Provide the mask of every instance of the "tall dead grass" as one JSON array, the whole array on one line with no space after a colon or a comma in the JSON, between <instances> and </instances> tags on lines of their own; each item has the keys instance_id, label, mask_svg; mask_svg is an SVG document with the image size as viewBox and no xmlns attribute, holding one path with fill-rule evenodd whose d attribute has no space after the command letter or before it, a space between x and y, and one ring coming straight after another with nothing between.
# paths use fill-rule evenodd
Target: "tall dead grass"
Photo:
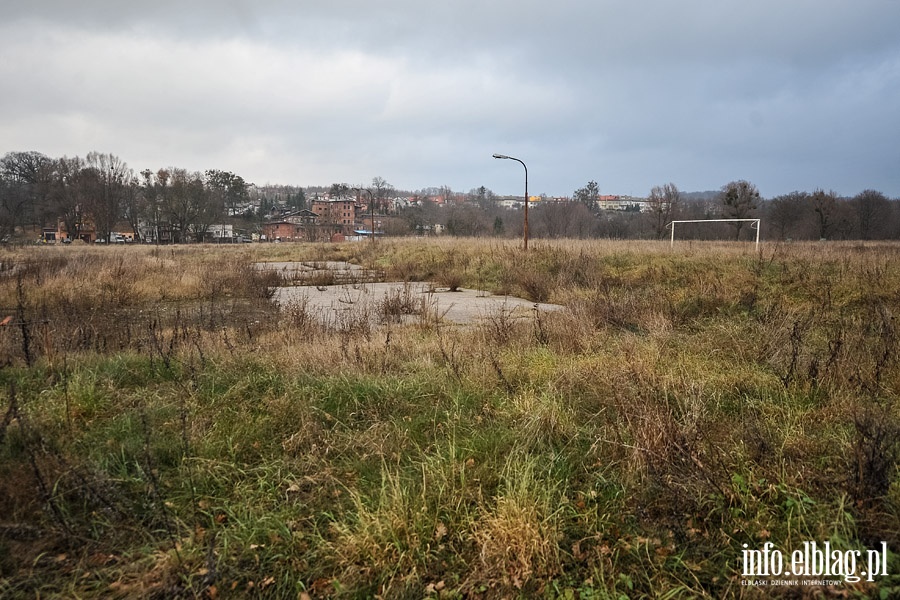
<instances>
[{"instance_id":1,"label":"tall dead grass","mask_svg":"<svg viewBox=\"0 0 900 600\"><path fill-rule=\"evenodd\" d=\"M0 406L0 462L5 508L34 540L13 539L0 518L0 595L36 595L35 572L51 593L76 596L138 589L159 596L269 593L274 596L453 596L722 596L740 588L734 561L743 545L771 540L785 548L798 539L838 532L846 545L884 540L897 549L900 355L895 319L900 288L900 247L890 244L764 244L758 254L747 244L583 241L537 241L526 255L515 242L440 239L435 241L381 240L376 244L253 245L248 248L36 248L4 253L0 273L0 302L10 319L0 330L0 381L7 394ZM302 301L280 309L269 298L276 280L250 266L254 261L273 260L345 260L399 275L406 281L442 281L560 303L566 310L517 318L500 311L468 327L445 323L404 289L386 297L362 320L327 321ZM123 556L140 572L123 572ZM117 558L97 565L96 553Z\"/></svg>"}]
</instances>

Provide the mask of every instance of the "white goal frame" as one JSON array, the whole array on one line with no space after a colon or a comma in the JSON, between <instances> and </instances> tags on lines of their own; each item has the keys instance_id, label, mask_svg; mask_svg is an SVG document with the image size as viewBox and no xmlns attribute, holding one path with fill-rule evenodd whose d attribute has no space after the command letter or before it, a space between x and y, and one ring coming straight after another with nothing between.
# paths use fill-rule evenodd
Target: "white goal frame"
<instances>
[{"instance_id":1,"label":"white goal frame","mask_svg":"<svg viewBox=\"0 0 900 600\"><path fill-rule=\"evenodd\" d=\"M740 218L738 219L713 219L691 220L682 220L672 221L666 226L671 228L671 234L670 247L674 247L675 235L675 225L679 223L701 223L724 222L751 222L751 229L756 228L755 250L758 251L759 247L760 227L761 219L757 218Z\"/></svg>"}]
</instances>

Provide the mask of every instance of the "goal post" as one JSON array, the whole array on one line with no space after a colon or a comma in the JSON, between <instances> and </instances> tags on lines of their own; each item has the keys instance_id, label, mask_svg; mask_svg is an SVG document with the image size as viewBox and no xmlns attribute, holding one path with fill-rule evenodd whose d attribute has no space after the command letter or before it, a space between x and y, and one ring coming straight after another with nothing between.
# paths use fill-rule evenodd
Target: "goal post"
<instances>
[{"instance_id":1,"label":"goal post","mask_svg":"<svg viewBox=\"0 0 900 600\"><path fill-rule=\"evenodd\" d=\"M681 220L671 221L668 226L671 228L671 234L670 247L674 247L675 235L675 225L681 223L702 223L725 222L747 222L751 223L751 229L756 228L755 248L758 252L759 247L760 225L761 219L757 218L742 218L740 219L712 219L690 220Z\"/></svg>"}]
</instances>

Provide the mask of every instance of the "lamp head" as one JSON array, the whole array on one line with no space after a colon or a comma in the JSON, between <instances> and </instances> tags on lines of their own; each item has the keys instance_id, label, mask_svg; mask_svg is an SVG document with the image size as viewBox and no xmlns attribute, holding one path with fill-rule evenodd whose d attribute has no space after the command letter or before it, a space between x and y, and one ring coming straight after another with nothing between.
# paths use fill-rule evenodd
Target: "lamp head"
<instances>
[{"instance_id":1,"label":"lamp head","mask_svg":"<svg viewBox=\"0 0 900 600\"><path fill-rule=\"evenodd\" d=\"M508 159L511 157L504 155L495 153L494 155L493 153L493 158L498 159Z\"/></svg>"}]
</instances>

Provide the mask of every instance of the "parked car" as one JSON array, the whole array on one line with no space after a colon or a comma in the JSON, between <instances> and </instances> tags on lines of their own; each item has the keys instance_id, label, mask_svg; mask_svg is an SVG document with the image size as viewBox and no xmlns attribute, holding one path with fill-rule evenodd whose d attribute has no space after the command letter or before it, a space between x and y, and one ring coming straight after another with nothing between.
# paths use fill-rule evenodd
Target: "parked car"
<instances>
[{"instance_id":1,"label":"parked car","mask_svg":"<svg viewBox=\"0 0 900 600\"><path fill-rule=\"evenodd\" d=\"M126 243L126 238L120 234L109 234L109 243L122 244ZM97 238L94 243L105 243L108 241L103 238Z\"/></svg>"}]
</instances>

